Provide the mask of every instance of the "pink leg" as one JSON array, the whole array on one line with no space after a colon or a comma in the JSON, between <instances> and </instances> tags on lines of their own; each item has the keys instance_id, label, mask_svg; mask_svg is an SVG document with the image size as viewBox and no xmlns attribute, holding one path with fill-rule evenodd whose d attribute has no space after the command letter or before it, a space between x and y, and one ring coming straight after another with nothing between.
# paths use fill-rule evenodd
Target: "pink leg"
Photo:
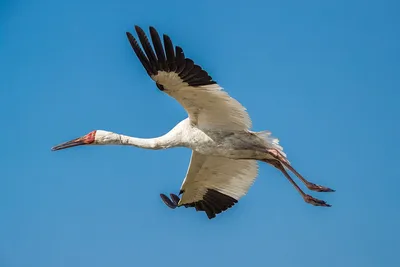
<instances>
[{"instance_id":1,"label":"pink leg","mask_svg":"<svg viewBox=\"0 0 400 267\"><path fill-rule=\"evenodd\" d=\"M315 184L308 181L290 165L287 161L278 151L274 149L270 149L269 151L268 149L268 153L273 156L277 159L286 167L298 177L306 186L309 190L320 192L334 192L336 191L332 189L327 187Z\"/></svg>"},{"instance_id":2,"label":"pink leg","mask_svg":"<svg viewBox=\"0 0 400 267\"><path fill-rule=\"evenodd\" d=\"M331 205L327 204L325 201L317 199L309 195L304 193L301 189L293 180L287 172L280 161L276 160L265 160L265 162L270 164L274 166L281 171L290 182L302 196L305 202L311 204L315 206L320 206L331 207Z\"/></svg>"}]
</instances>

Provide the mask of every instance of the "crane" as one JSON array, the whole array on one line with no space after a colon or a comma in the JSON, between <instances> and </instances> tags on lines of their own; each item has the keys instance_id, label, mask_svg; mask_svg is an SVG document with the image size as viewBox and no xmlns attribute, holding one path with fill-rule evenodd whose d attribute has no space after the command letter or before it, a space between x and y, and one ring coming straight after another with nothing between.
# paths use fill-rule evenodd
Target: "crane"
<instances>
[{"instance_id":1,"label":"crane","mask_svg":"<svg viewBox=\"0 0 400 267\"><path fill-rule=\"evenodd\" d=\"M235 99L229 96L227 92L203 69L192 60L186 56L180 46L174 46L169 36L163 33L163 43L160 36L154 27L149 27L150 36L154 49L142 28L134 26L142 49L136 39L130 32L126 32L127 38L135 53L147 73L161 91L178 101L188 113L188 117L180 122L164 135L154 138L139 138L102 130L95 130L83 136L53 147L53 151L81 145L124 145L156 150L177 147L185 147L192 150L189 166L178 195L171 193L170 198L163 194L159 195L166 205L173 209L183 206L187 208L192 206L197 211L204 211L209 219L232 207L246 194L258 175L258 162L264 162L280 170L301 196L305 202L316 206L331 207L330 204L306 194L291 177L287 171L293 172L309 190L320 192L335 192L333 189L310 182L292 167L277 138L273 136L270 131L251 131L252 122L246 109Z\"/></svg>"}]
</instances>

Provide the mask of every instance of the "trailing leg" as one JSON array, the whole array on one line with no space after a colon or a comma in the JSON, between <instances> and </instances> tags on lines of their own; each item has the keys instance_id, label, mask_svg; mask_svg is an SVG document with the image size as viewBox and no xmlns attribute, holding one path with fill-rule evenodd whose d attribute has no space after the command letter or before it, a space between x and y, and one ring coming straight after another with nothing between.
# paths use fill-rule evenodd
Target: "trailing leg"
<instances>
[{"instance_id":1,"label":"trailing leg","mask_svg":"<svg viewBox=\"0 0 400 267\"><path fill-rule=\"evenodd\" d=\"M279 152L274 149L269 149L267 152L275 158L280 162L292 172L305 184L308 189L313 191L320 192L334 192L336 191L332 189L327 187L315 184L307 180L291 166L288 162Z\"/></svg>"},{"instance_id":2,"label":"trailing leg","mask_svg":"<svg viewBox=\"0 0 400 267\"><path fill-rule=\"evenodd\" d=\"M331 207L331 205L327 204L325 201L317 199L309 195L304 193L301 189L293 180L287 172L282 164L279 160L265 160L265 162L270 164L274 166L281 171L290 182L293 185L303 198L305 202L311 204L315 206L320 206Z\"/></svg>"}]
</instances>

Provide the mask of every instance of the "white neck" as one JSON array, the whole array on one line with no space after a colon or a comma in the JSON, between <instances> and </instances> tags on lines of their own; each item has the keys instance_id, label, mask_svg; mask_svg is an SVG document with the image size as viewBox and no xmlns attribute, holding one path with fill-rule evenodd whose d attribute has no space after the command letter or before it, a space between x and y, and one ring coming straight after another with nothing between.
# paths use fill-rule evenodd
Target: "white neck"
<instances>
[{"instance_id":1,"label":"white neck","mask_svg":"<svg viewBox=\"0 0 400 267\"><path fill-rule=\"evenodd\" d=\"M140 148L149 149L154 149L154 150L170 148L175 147L182 146L181 142L177 136L169 134L164 135L156 138L139 138L113 133L112 138L108 138L108 139L98 143L103 144L128 145Z\"/></svg>"}]
</instances>

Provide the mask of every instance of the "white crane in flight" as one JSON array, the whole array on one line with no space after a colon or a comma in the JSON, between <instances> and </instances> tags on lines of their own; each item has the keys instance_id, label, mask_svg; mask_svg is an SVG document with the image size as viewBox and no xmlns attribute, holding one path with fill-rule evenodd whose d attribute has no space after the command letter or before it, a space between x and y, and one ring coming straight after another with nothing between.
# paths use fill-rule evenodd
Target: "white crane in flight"
<instances>
[{"instance_id":1,"label":"white crane in flight","mask_svg":"<svg viewBox=\"0 0 400 267\"><path fill-rule=\"evenodd\" d=\"M277 138L272 137L269 131L254 132L250 130L251 126L251 120L246 110L238 101L231 97L209 76L207 72L184 55L182 48L178 46L174 47L169 36L163 35L163 45L158 34L154 27L149 28L154 51L144 31L140 27L134 26L143 50L130 32L126 33L130 44L147 73L156 84L159 89L177 100L187 111L188 117L179 123L165 135L155 138L137 138L102 130L93 131L84 136L56 146L51 150L58 150L80 145L126 145L148 149L164 149L176 147L186 147L192 150L191 161L178 195L170 194L171 199L164 194L160 195L165 204L171 208L183 206L188 207L193 207L198 211L204 211L210 219L233 206L242 197L246 194L256 178L258 171L258 161L265 162L279 169L301 195L305 202L318 206L331 207L326 202L315 198L305 193L288 174L287 170L293 172L305 185L310 190L321 192L335 192L332 189L309 182L304 178L291 166Z\"/></svg>"}]
</instances>

